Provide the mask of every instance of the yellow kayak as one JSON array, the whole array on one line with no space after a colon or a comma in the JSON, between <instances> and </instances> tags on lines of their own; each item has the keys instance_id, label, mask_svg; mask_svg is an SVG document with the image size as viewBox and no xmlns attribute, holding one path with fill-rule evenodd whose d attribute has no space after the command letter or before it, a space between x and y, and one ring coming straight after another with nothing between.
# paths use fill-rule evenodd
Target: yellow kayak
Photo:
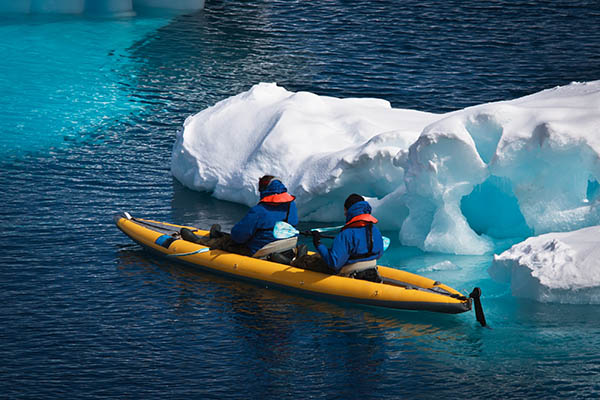
<instances>
[{"instance_id":1,"label":"yellow kayak","mask_svg":"<svg viewBox=\"0 0 600 400\"><path fill-rule=\"evenodd\" d=\"M128 212L113 216L117 227L134 241L148 250L177 262L242 279L337 300L396 309L429 311L445 313L461 313L471 310L472 297L478 307L480 290L477 288L467 297L450 287L434 280L404 271L383 266L378 266L379 272L385 282L378 283L334 275L320 273L270 261L207 248L199 244L184 240L180 236L181 227L189 229L199 236L208 235L208 231L189 226L185 226L132 217ZM479 309L477 315L479 320Z\"/></svg>"}]
</instances>

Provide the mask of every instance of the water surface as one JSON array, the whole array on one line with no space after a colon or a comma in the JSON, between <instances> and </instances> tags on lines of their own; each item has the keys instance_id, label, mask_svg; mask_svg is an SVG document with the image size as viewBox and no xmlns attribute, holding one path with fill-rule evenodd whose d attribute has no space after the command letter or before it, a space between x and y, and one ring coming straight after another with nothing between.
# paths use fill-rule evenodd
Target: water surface
<instances>
[{"instance_id":1,"label":"water surface","mask_svg":"<svg viewBox=\"0 0 600 400\"><path fill-rule=\"evenodd\" d=\"M476 285L483 289L483 303L491 330L479 327L472 313L456 315L390 311L323 301L232 280L152 258L114 227L111 215L124 209L138 216L204 227L217 222L227 229L248 209L185 189L169 175L170 154L176 133L187 116L262 81L328 96L385 98L395 107L442 113L486 102L515 98L558 85L600 79L600 7L596 1L521 1L373 2L356 0L330 2L210 1L202 12L174 17L138 16L133 18L93 19L82 17L21 16L0 18L0 48L4 57L0 65L0 232L3 238L0 255L1 393L6 398L146 398L440 398L597 398L600 394L600 309L593 305L541 304L512 297L508 286L493 282L486 273L492 256L467 257L425 253L393 243L381 262L443 281L468 294Z\"/></svg>"}]
</instances>

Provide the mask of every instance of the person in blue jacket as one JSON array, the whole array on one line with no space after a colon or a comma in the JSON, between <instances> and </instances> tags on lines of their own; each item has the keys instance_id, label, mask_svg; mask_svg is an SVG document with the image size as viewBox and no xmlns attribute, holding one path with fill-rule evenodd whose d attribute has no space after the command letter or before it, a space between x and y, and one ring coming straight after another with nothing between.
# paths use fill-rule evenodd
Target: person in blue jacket
<instances>
[{"instance_id":1,"label":"person in blue jacket","mask_svg":"<svg viewBox=\"0 0 600 400\"><path fill-rule=\"evenodd\" d=\"M249 256L254 254L265 245L277 239L273 235L274 224L278 221L284 221L295 227L298 223L298 215L294 196L290 195L281 180L271 175L265 175L259 179L258 187L260 196L260 202L251 208L248 212L232 229L230 234L222 232L220 225L216 224L211 227L209 239L196 236L190 231L184 233L185 227L181 232L184 239L196 242L214 248Z\"/></svg>"},{"instance_id":2,"label":"person in blue jacket","mask_svg":"<svg viewBox=\"0 0 600 400\"><path fill-rule=\"evenodd\" d=\"M284 221L293 226L298 225L298 219L297 208L295 202L295 197L287 193L287 189L279 178L269 175L265 175L259 179L259 187L260 199L259 203L250 209L244 218L237 223L231 230L231 239L238 244L245 244L253 254L265 245L277 239L273 235L273 229L277 221Z\"/></svg>"},{"instance_id":3,"label":"person in blue jacket","mask_svg":"<svg viewBox=\"0 0 600 400\"><path fill-rule=\"evenodd\" d=\"M377 270L376 261L383 255L383 241L381 233L375 225L378 221L371 214L371 206L359 194L352 194L345 200L344 209L346 222L340 233L334 238L332 247L328 248L320 242L321 238L317 231L312 231L313 237L313 243L319 256L313 255L305 256L295 261L293 265L321 272L327 272L340 275L377 282L382 281Z\"/></svg>"}]
</instances>

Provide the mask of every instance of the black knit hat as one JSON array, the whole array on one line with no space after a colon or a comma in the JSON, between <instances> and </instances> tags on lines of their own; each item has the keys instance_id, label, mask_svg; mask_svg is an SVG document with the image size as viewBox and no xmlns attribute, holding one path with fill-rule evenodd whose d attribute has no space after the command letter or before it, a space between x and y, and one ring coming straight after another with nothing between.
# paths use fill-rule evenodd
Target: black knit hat
<instances>
[{"instance_id":1,"label":"black knit hat","mask_svg":"<svg viewBox=\"0 0 600 400\"><path fill-rule=\"evenodd\" d=\"M354 193L350 195L347 198L344 203L344 207L346 210L348 209L354 204L361 201L364 201L364 198L361 196L357 194Z\"/></svg>"}]
</instances>

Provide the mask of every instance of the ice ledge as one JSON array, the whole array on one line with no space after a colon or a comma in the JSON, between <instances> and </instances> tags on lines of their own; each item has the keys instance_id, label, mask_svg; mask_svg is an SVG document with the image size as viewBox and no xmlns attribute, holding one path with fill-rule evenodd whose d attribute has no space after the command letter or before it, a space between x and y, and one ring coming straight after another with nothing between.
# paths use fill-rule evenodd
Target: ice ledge
<instances>
[{"instance_id":1,"label":"ice ledge","mask_svg":"<svg viewBox=\"0 0 600 400\"><path fill-rule=\"evenodd\" d=\"M291 92L273 83L261 83L238 95L225 99L187 119L174 144L171 167L174 177L191 189L212 192L216 198L251 205L257 201L256 180L263 174L269 172L283 179L290 192L297 196L300 215L303 221L343 222L341 204L349 193L356 192L368 197L382 229L399 231L400 243L427 251L456 254L490 254L501 241L520 241L527 237L552 232L566 232L600 224L600 80L551 89L518 99L480 105L442 115L392 108L387 101L379 99L339 99L306 92Z\"/></svg>"},{"instance_id":2,"label":"ice ledge","mask_svg":"<svg viewBox=\"0 0 600 400\"><path fill-rule=\"evenodd\" d=\"M493 262L488 271L493 280L511 284L512 294L516 297L528 298L543 302L553 302L575 304L600 304L600 226L594 226L571 232L550 233L529 238L499 255L495 255Z\"/></svg>"}]
</instances>

